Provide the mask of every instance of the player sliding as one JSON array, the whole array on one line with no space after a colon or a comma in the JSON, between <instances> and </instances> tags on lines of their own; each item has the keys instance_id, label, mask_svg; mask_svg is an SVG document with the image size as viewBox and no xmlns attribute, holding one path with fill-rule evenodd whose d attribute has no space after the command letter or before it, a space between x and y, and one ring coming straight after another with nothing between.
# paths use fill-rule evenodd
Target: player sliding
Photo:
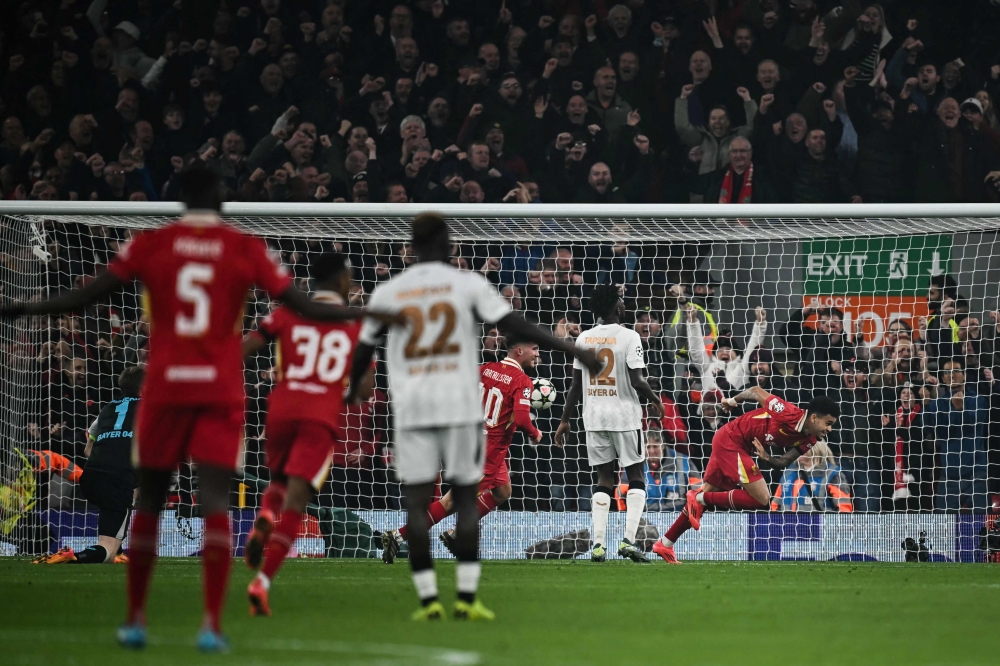
<instances>
[{"instance_id":1,"label":"player sliding","mask_svg":"<svg viewBox=\"0 0 1000 666\"><path fill-rule=\"evenodd\" d=\"M458 270L449 264L450 233L443 217L426 213L413 221L412 246L418 261L373 291L369 306L404 315L407 326L388 328L386 359L395 423L395 466L403 485L407 514L407 532L413 581L423 606L412 615L415 620L443 619L445 611L439 600L428 531L427 514L443 460L445 480L449 483L457 517L453 548L458 562L456 569L458 598L453 613L457 619L488 620L495 616L476 597L479 579L477 487L483 475L484 451L483 408L479 398L480 320L495 325L521 338L572 354L591 367L600 367L594 354L556 338L512 312L511 306L480 274ZM387 332L384 326L368 318L363 327L351 372L350 393L354 396L378 342Z\"/></svg>"},{"instance_id":2,"label":"player sliding","mask_svg":"<svg viewBox=\"0 0 1000 666\"><path fill-rule=\"evenodd\" d=\"M240 331L246 297L254 284L297 311L315 319L340 320L364 316L364 310L314 302L292 285L291 276L270 258L264 241L241 233L221 220L221 182L212 171L194 167L179 174L180 198L189 211L182 219L135 237L96 278L80 289L71 290L49 300L9 305L0 310L0 317L53 314L82 310L137 280L143 282L150 321L149 357L133 442L140 491L128 551L128 608L125 624L116 632L119 643L128 648L144 648L147 642L145 603L156 555L159 519L177 465L189 459L198 464L199 499L204 518L203 575L205 613L196 644L204 652L226 652L230 648L221 631L220 620L231 565L231 531L228 512L229 487L234 470L241 465L245 398Z\"/></svg>"},{"instance_id":3,"label":"player sliding","mask_svg":"<svg viewBox=\"0 0 1000 666\"><path fill-rule=\"evenodd\" d=\"M597 373L575 362L573 379L560 424L555 435L555 445L562 447L570 430L570 424L582 395L588 460L597 472L597 482L592 499L593 533L592 562L603 562L606 558L606 532L611 499L616 481L616 460L624 469L630 485L626 495L626 532L618 550L619 556L646 564L648 560L634 543L645 502L645 450L640 395L648 401L650 414L660 419L664 414L662 402L645 380L643 373L645 367L641 338L636 332L619 324L626 308L616 285L601 285L595 288L590 298L590 308L599 325L580 334L576 341L577 348L595 349L602 366Z\"/></svg>"},{"instance_id":4,"label":"player sliding","mask_svg":"<svg viewBox=\"0 0 1000 666\"><path fill-rule=\"evenodd\" d=\"M323 484L329 471L336 437L341 427L344 408L344 384L349 374L351 359L361 326L360 322L320 322L309 320L283 305L264 319L257 330L243 338L244 356L254 354L273 341L278 351L278 380L268 399L265 448L270 480L246 545L245 560L250 569L262 568L247 587L251 615L271 615L268 597L271 581L284 561L298 533L307 504ZM340 305L347 302L352 276L351 265L342 254L326 253L315 258L310 267L315 301ZM366 398L372 388L369 374L358 396Z\"/></svg>"},{"instance_id":5,"label":"player sliding","mask_svg":"<svg viewBox=\"0 0 1000 666\"><path fill-rule=\"evenodd\" d=\"M813 397L805 411L755 385L732 398L726 398L720 403L727 412L746 402L756 401L760 407L725 424L713 437L711 454L704 478L705 482L701 491L688 490L686 506L674 523L654 546L652 551L671 564L679 564L672 547L688 528L699 529L701 517L707 505L732 510L761 510L769 506L771 496L768 486L752 457L755 451L760 459L779 469L784 469L831 431L840 414L839 404L826 395ZM780 457L771 457L764 445L790 449Z\"/></svg>"},{"instance_id":6,"label":"player sliding","mask_svg":"<svg viewBox=\"0 0 1000 666\"><path fill-rule=\"evenodd\" d=\"M478 488L477 510L480 520L510 498L512 491L506 459L515 431L522 428L535 443L541 442L542 434L531 422L529 398L532 390L532 381L524 371L535 368L539 359L538 344L517 337L514 333L503 333L507 354L502 361L485 363L480 368L480 390L486 428L486 464ZM383 561L388 564L393 563L402 544L407 537L406 526L382 534ZM431 504L427 513L428 526L433 526L455 511L453 496L450 490L439 500ZM449 551L456 555L454 528L442 533L439 537Z\"/></svg>"}]
</instances>

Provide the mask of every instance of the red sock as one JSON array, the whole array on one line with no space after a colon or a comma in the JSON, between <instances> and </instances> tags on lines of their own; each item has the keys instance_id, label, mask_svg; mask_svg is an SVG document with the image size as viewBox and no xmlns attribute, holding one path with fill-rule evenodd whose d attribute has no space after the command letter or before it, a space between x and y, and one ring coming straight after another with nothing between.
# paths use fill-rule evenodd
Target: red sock
<instances>
[{"instance_id":1,"label":"red sock","mask_svg":"<svg viewBox=\"0 0 1000 666\"><path fill-rule=\"evenodd\" d=\"M440 522L450 514L443 506L440 501L434 501L429 507L427 512L428 528ZM398 530L402 538L405 540L407 539L407 529L405 525Z\"/></svg>"},{"instance_id":2,"label":"red sock","mask_svg":"<svg viewBox=\"0 0 1000 666\"><path fill-rule=\"evenodd\" d=\"M679 516L667 531L665 537L672 542L676 543L679 539L691 526L686 510L683 510Z\"/></svg>"},{"instance_id":3,"label":"red sock","mask_svg":"<svg viewBox=\"0 0 1000 666\"><path fill-rule=\"evenodd\" d=\"M478 497L477 506L480 520L499 506L498 505L491 492L487 491Z\"/></svg>"},{"instance_id":4,"label":"red sock","mask_svg":"<svg viewBox=\"0 0 1000 666\"><path fill-rule=\"evenodd\" d=\"M152 572L156 556L156 548L158 537L159 512L149 512L140 510L135 513L132 521L128 555L127 576L128 586L128 608L127 623L145 623L144 611Z\"/></svg>"},{"instance_id":5,"label":"red sock","mask_svg":"<svg viewBox=\"0 0 1000 666\"><path fill-rule=\"evenodd\" d=\"M275 530L268 541L265 559L261 572L269 579L273 579L279 569L286 558L297 536L302 519L302 514L294 510L288 509L281 513L280 519Z\"/></svg>"},{"instance_id":6,"label":"red sock","mask_svg":"<svg viewBox=\"0 0 1000 666\"><path fill-rule=\"evenodd\" d=\"M202 558L205 617L207 624L216 632L220 631L220 621L231 565L231 532L228 512L218 512L207 515L204 520L205 528L203 552Z\"/></svg>"},{"instance_id":7,"label":"red sock","mask_svg":"<svg viewBox=\"0 0 1000 666\"><path fill-rule=\"evenodd\" d=\"M738 509L759 510L765 508L744 489L736 489L730 491L708 492L703 493L704 504L707 506L713 506L725 509L730 509L734 510Z\"/></svg>"},{"instance_id":8,"label":"red sock","mask_svg":"<svg viewBox=\"0 0 1000 666\"><path fill-rule=\"evenodd\" d=\"M281 515L284 501L287 493L287 486L281 483L271 482L266 489L261 500L261 509L269 511L276 518Z\"/></svg>"}]
</instances>

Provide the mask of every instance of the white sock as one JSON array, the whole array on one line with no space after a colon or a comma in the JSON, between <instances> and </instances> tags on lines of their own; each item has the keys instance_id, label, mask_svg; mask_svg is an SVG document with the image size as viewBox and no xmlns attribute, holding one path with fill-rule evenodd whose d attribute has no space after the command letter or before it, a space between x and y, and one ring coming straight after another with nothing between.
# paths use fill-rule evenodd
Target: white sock
<instances>
[{"instance_id":1,"label":"white sock","mask_svg":"<svg viewBox=\"0 0 1000 666\"><path fill-rule=\"evenodd\" d=\"M457 562L456 571L457 593L464 593L475 594L477 590L481 572L481 564L478 560L474 562Z\"/></svg>"},{"instance_id":2,"label":"white sock","mask_svg":"<svg viewBox=\"0 0 1000 666\"><path fill-rule=\"evenodd\" d=\"M429 569L412 573L412 578L419 597L422 600L439 596L436 581L436 575L434 569Z\"/></svg>"},{"instance_id":3,"label":"white sock","mask_svg":"<svg viewBox=\"0 0 1000 666\"><path fill-rule=\"evenodd\" d=\"M667 535L663 535L662 537L661 535L660 541L667 547L672 547L676 544L665 536Z\"/></svg>"},{"instance_id":4,"label":"white sock","mask_svg":"<svg viewBox=\"0 0 1000 666\"><path fill-rule=\"evenodd\" d=\"M595 492L592 498L593 532L593 538L594 544L606 545L606 532L611 498L607 493L601 492Z\"/></svg>"},{"instance_id":5,"label":"white sock","mask_svg":"<svg viewBox=\"0 0 1000 666\"><path fill-rule=\"evenodd\" d=\"M635 537L638 529L641 516L643 512L646 497L646 493L644 489L628 489L626 496L626 504L627 512L626 517L625 538L631 543L635 544Z\"/></svg>"},{"instance_id":6,"label":"white sock","mask_svg":"<svg viewBox=\"0 0 1000 666\"><path fill-rule=\"evenodd\" d=\"M696 500L702 505L705 506L704 493L705 492L698 492L696 496Z\"/></svg>"},{"instance_id":7,"label":"white sock","mask_svg":"<svg viewBox=\"0 0 1000 666\"><path fill-rule=\"evenodd\" d=\"M269 578L264 574L262 572L258 572L256 577L260 582L265 591L269 590L271 582Z\"/></svg>"}]
</instances>

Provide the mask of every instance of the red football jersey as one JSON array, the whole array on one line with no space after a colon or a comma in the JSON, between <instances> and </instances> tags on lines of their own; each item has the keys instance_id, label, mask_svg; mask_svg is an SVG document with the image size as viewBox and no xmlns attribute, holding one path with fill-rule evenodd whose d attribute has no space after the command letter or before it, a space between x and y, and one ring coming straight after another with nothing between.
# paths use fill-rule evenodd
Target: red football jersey
<instances>
[{"instance_id":1,"label":"red football jersey","mask_svg":"<svg viewBox=\"0 0 1000 666\"><path fill-rule=\"evenodd\" d=\"M244 308L249 290L255 285L277 298L291 284L291 277L270 257L264 241L240 232L213 215L190 215L165 227L139 235L124 247L109 266L109 271L125 282L138 279L145 285L144 305L150 319L149 359L142 400L153 403L186 405L243 404L245 398L241 342Z\"/></svg>"},{"instance_id":2,"label":"red football jersey","mask_svg":"<svg viewBox=\"0 0 1000 666\"><path fill-rule=\"evenodd\" d=\"M818 441L816 437L804 434L801 430L806 418L806 412L797 406L772 395L765 407L751 411L726 424L719 430L718 435L740 442L742 449L751 454L756 454L752 443L755 437L764 445L785 448L797 447L804 454Z\"/></svg>"},{"instance_id":3,"label":"red football jersey","mask_svg":"<svg viewBox=\"0 0 1000 666\"><path fill-rule=\"evenodd\" d=\"M533 385L532 381L517 362L509 359L503 361L486 363L480 366L481 380L481 394L484 410L484 419L487 430L487 454L509 448L516 428L515 421L515 412L521 412L526 418L518 419L523 423L530 422L530 397Z\"/></svg>"},{"instance_id":4,"label":"red football jersey","mask_svg":"<svg viewBox=\"0 0 1000 666\"><path fill-rule=\"evenodd\" d=\"M328 425L339 433L342 423L344 408L344 394L349 382L353 354L361 327L361 321L333 322L319 322L305 318L286 307L280 307L261 322L256 333L276 342L278 380L269 397L268 406L268 419L317 421ZM324 295L318 295L317 300L327 300Z\"/></svg>"}]
</instances>

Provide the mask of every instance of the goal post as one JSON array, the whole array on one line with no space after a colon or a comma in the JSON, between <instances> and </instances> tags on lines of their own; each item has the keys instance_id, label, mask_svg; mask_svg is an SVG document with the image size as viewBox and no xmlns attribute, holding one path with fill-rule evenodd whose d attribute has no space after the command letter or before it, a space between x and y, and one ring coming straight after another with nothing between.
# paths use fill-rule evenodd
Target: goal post
<instances>
[{"instance_id":1,"label":"goal post","mask_svg":"<svg viewBox=\"0 0 1000 666\"><path fill-rule=\"evenodd\" d=\"M629 324L641 333L646 350L647 374L668 404L664 420L647 420L647 507L640 535L648 543L670 525L683 503L684 491L700 483L715 432L724 421L716 406L718 398L756 383L799 405L821 392L839 398L844 414L827 444L784 472L762 469L774 497L770 512L707 514L700 531L689 533L677 546L680 559L903 559L902 541L926 533L934 557L965 561L983 560L977 536L1000 485L1000 385L993 382L998 328L991 315L1000 305L1000 205L579 205L267 204L227 203L222 214L242 229L265 238L304 287L312 257L336 247L351 257L359 300L413 260L407 245L411 218L432 209L449 219L457 266L483 272L523 314L567 338L593 324L587 298L595 284L623 284ZM68 317L27 318L0 324L3 357L0 382L0 555L93 542L97 520L73 482L34 463L50 451L82 467L86 427L114 391L114 378L123 367L145 359L147 328L134 288L97 307ZM559 395L553 408L533 415L546 437L538 447L517 434L508 459L514 493L509 503L483 520L482 547L486 558L568 557L585 545L593 483L580 422L566 450L550 446L572 371L562 355L545 353L536 375L552 380ZM53 202L0 202L0 288L5 299L38 298L71 287L100 270L133 233L158 226L184 213L181 203ZM401 523L399 484L392 469L391 399L381 365L374 398L345 421L344 444L295 548L303 555L375 557L373 533ZM244 477L233 487L236 550L242 547L267 474L263 456L264 419L274 357L267 351L247 362L247 453ZM192 505L191 470L182 469L163 520L163 554L184 555L199 551L200 520ZM271 305L255 291L249 297L245 328L250 331ZM766 311L766 331L756 351L747 349L758 306ZM495 331L483 328L485 359L504 353ZM609 539L620 538L625 512L615 511L609 523ZM708 363L699 363L688 350L695 339L705 346ZM686 302L695 304L697 328L686 325Z\"/></svg>"}]
</instances>

